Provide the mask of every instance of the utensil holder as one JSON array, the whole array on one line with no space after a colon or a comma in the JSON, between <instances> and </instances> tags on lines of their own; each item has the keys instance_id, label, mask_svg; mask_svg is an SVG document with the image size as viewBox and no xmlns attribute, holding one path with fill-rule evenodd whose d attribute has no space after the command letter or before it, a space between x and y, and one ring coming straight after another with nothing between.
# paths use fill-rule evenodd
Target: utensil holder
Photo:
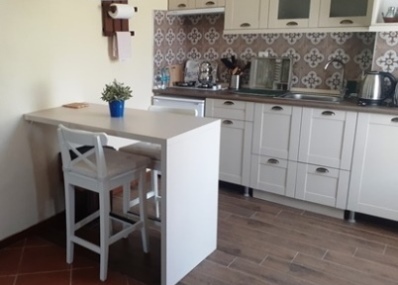
<instances>
[{"instance_id":1,"label":"utensil holder","mask_svg":"<svg viewBox=\"0 0 398 285\"><path fill-rule=\"evenodd\" d=\"M233 75L231 76L230 85L230 89L233 89L238 90L240 87L240 75Z\"/></svg>"}]
</instances>

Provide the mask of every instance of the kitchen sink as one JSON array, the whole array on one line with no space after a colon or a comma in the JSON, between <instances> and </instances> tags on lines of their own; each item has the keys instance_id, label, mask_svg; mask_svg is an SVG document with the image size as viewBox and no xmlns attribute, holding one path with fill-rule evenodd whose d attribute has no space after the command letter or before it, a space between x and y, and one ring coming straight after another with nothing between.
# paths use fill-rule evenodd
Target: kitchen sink
<instances>
[{"instance_id":1,"label":"kitchen sink","mask_svg":"<svg viewBox=\"0 0 398 285\"><path fill-rule=\"evenodd\" d=\"M332 103L338 103L342 101L342 98L336 96L332 96L329 94L319 94L299 93L294 93L291 92L283 94L277 98L286 99L300 100L313 101L323 102Z\"/></svg>"}]
</instances>

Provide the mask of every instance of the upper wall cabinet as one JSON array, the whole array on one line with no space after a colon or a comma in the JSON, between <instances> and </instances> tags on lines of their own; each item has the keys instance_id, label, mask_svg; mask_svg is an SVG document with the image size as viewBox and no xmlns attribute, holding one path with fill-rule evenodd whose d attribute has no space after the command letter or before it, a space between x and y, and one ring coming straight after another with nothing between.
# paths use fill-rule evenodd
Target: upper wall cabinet
<instances>
[{"instance_id":1,"label":"upper wall cabinet","mask_svg":"<svg viewBox=\"0 0 398 285\"><path fill-rule=\"evenodd\" d=\"M168 3L168 9L171 10L176 10L191 9L195 8L195 0L169 0Z\"/></svg>"},{"instance_id":2,"label":"upper wall cabinet","mask_svg":"<svg viewBox=\"0 0 398 285\"><path fill-rule=\"evenodd\" d=\"M368 27L370 26L372 10L373 6L373 0L321 0L319 27Z\"/></svg>"},{"instance_id":3,"label":"upper wall cabinet","mask_svg":"<svg viewBox=\"0 0 398 285\"><path fill-rule=\"evenodd\" d=\"M168 0L168 11L172 14L194 14L201 13L220 12L224 12L225 0Z\"/></svg>"},{"instance_id":4,"label":"upper wall cabinet","mask_svg":"<svg viewBox=\"0 0 398 285\"><path fill-rule=\"evenodd\" d=\"M395 17L384 20L383 15L387 14L387 10L391 7L395 8L395 12L397 12L398 5L398 1L394 0L374 0L374 4L373 8L371 25L370 27L370 31L398 31L398 18L395 18Z\"/></svg>"},{"instance_id":5,"label":"upper wall cabinet","mask_svg":"<svg viewBox=\"0 0 398 285\"><path fill-rule=\"evenodd\" d=\"M317 27L318 23L319 12L320 6L320 0L296 0L293 6L291 0L270 0L269 13L269 21L268 28L280 28L284 29L289 28L289 29L302 28Z\"/></svg>"},{"instance_id":6,"label":"upper wall cabinet","mask_svg":"<svg viewBox=\"0 0 398 285\"><path fill-rule=\"evenodd\" d=\"M247 32L251 30L266 29L268 26L268 16L269 0L226 0L225 15L225 30L240 30L244 32Z\"/></svg>"}]
</instances>

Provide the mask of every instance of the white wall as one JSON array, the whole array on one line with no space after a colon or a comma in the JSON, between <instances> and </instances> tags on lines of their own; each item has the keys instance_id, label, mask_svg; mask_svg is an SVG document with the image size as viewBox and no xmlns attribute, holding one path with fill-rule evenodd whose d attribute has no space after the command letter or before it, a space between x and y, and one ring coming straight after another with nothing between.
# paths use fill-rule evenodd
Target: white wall
<instances>
[{"instance_id":1,"label":"white wall","mask_svg":"<svg viewBox=\"0 0 398 285\"><path fill-rule=\"evenodd\" d=\"M134 97L126 102L127 107L146 108L150 103L153 68L153 9L166 9L167 0L130 0L130 4L138 7L139 12L130 22L130 29L135 31L136 35L132 39L133 59L126 62L110 61L108 54L108 39L101 34L102 29L100 0L0 0L0 120L0 240L6 238L46 219L63 210L63 195L56 164L57 147L53 128L27 124L22 118L23 114L45 108L55 107L68 102L81 101L105 104L99 98L104 84L116 79L132 87ZM43 146L43 137L48 138Z\"/></svg>"}]
</instances>

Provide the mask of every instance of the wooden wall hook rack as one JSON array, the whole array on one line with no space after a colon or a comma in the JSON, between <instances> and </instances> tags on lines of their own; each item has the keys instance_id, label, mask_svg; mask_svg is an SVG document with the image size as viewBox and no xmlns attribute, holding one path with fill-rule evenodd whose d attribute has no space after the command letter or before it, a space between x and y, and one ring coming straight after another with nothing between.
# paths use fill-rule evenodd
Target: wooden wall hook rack
<instances>
[{"instance_id":1,"label":"wooden wall hook rack","mask_svg":"<svg viewBox=\"0 0 398 285\"><path fill-rule=\"evenodd\" d=\"M115 0L113 1L101 1L102 17L102 27L103 35L108 37L110 36L114 36L116 32L123 31L123 32L128 31L129 31L129 23L127 19L114 19L109 15L109 11L114 12L115 12L115 7L112 7L111 4L128 4L128 0ZM131 36L135 35L134 31L130 31ZM137 7L134 7L135 12L137 12Z\"/></svg>"}]
</instances>

